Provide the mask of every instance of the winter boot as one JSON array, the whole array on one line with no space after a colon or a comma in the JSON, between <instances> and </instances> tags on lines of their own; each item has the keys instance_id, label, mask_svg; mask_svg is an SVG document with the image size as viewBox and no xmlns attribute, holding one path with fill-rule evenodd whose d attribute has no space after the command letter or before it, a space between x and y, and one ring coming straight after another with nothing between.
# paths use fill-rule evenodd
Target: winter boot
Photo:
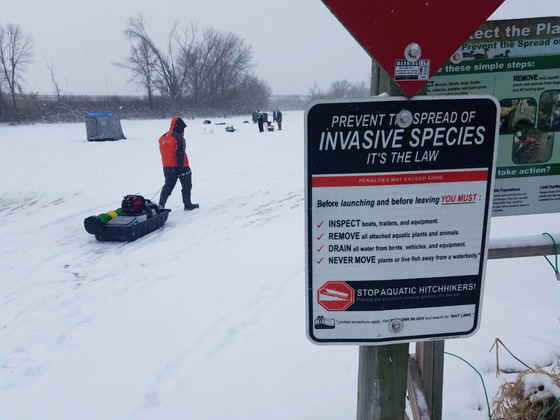
<instances>
[{"instance_id":1,"label":"winter boot","mask_svg":"<svg viewBox=\"0 0 560 420\"><path fill-rule=\"evenodd\" d=\"M158 207L159 205L160 210L163 210L165 207L166 202L170 195L162 190L160 197Z\"/></svg>"},{"instance_id":2,"label":"winter boot","mask_svg":"<svg viewBox=\"0 0 560 420\"><path fill-rule=\"evenodd\" d=\"M191 196L190 192L186 192L184 193L183 194L184 210L187 211L193 210L199 208L199 204L193 203L191 201Z\"/></svg>"},{"instance_id":3,"label":"winter boot","mask_svg":"<svg viewBox=\"0 0 560 420\"><path fill-rule=\"evenodd\" d=\"M189 203L184 205L184 210L187 211L193 210L199 208L199 204L195 203Z\"/></svg>"}]
</instances>

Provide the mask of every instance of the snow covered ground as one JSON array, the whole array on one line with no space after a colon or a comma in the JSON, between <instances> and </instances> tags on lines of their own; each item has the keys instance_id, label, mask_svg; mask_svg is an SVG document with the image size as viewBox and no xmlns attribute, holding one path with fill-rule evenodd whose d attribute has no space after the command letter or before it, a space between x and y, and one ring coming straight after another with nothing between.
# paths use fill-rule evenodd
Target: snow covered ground
<instances>
[{"instance_id":1,"label":"snow covered ground","mask_svg":"<svg viewBox=\"0 0 560 420\"><path fill-rule=\"evenodd\" d=\"M225 118L204 126L203 119L187 121L187 146L193 172L193 200L200 203L200 210L183 212L178 185L167 204L172 210L165 227L130 244L98 242L83 229L83 218L119 207L123 195L138 193L155 200L163 181L157 139L168 129L169 120L121 121L127 139L115 142L87 142L84 124L0 126L0 229L2 240L0 294L0 418L10 420L169 419L223 420L354 419L356 414L358 346L315 346L305 335L305 270L303 112L284 112L284 130L261 133L247 118ZM446 350L467 360L483 374L490 399L510 373L495 377L496 357L490 349L496 337L528 365L552 366L560 356L560 328L558 301L560 286L544 257L518 259L488 261L481 328L473 337L446 341ZM488 419L482 385L476 373L459 359L445 356L444 419L469 420ZM492 219L491 238L558 232L559 214ZM503 371L524 370L524 366L502 350L499 363ZM221 123L233 124L237 131L229 134Z\"/></svg>"}]
</instances>

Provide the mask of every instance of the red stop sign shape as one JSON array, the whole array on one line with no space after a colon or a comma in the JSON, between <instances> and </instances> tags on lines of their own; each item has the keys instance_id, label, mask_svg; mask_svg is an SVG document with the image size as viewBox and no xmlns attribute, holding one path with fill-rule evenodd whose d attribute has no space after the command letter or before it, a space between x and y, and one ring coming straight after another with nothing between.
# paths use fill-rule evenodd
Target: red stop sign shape
<instances>
[{"instance_id":1,"label":"red stop sign shape","mask_svg":"<svg viewBox=\"0 0 560 420\"><path fill-rule=\"evenodd\" d=\"M317 294L318 303L328 311L344 311L354 303L355 296L354 291L345 281L329 281L319 288Z\"/></svg>"},{"instance_id":2,"label":"red stop sign shape","mask_svg":"<svg viewBox=\"0 0 560 420\"><path fill-rule=\"evenodd\" d=\"M405 51L409 45L414 44L420 46L421 54L418 58L422 60L430 60L428 77L413 77L397 81L407 96L412 97L445 62L505 0L472 0L464 2L447 0L414 1L408 0L352 0L322 0L323 2L369 54L377 60L394 80L396 76L396 60L405 61Z\"/></svg>"}]
</instances>

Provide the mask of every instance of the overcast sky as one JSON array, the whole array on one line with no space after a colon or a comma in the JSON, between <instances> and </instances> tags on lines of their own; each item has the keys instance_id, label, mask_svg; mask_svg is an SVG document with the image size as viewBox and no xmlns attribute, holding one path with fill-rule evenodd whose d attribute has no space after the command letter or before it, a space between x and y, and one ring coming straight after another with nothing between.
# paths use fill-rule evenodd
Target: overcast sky
<instances>
[{"instance_id":1,"label":"overcast sky","mask_svg":"<svg viewBox=\"0 0 560 420\"><path fill-rule=\"evenodd\" d=\"M230 0L98 0L94 1L56 0L43 1L31 0L3 1L0 17L0 24L17 23L24 32L32 34L35 62L28 68L25 90L46 94L55 93L46 62L53 63L55 76L63 92L71 94L141 94L133 84L127 83L130 73L116 68L110 63L124 60L129 52L129 44L123 34L128 17L144 14L148 33L163 48L175 20L179 20L181 28L190 23L236 34L252 47L256 75L270 85L274 94L306 94L316 80L322 90L327 90L333 81L346 80L352 82L369 81L371 58L330 12L321 0L284 0L270 1L248 0L241 2ZM506 0L491 19L503 19L560 15L560 0Z\"/></svg>"}]
</instances>

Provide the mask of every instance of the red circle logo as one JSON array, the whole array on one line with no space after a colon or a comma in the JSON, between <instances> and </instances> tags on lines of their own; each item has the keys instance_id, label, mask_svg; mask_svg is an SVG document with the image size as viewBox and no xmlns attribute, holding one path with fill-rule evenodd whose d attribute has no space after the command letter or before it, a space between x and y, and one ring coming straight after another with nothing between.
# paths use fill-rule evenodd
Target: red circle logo
<instances>
[{"instance_id":1,"label":"red circle logo","mask_svg":"<svg viewBox=\"0 0 560 420\"><path fill-rule=\"evenodd\" d=\"M329 281L318 289L317 294L318 303L328 311L344 311L354 303L355 299L354 291L345 281Z\"/></svg>"}]
</instances>

